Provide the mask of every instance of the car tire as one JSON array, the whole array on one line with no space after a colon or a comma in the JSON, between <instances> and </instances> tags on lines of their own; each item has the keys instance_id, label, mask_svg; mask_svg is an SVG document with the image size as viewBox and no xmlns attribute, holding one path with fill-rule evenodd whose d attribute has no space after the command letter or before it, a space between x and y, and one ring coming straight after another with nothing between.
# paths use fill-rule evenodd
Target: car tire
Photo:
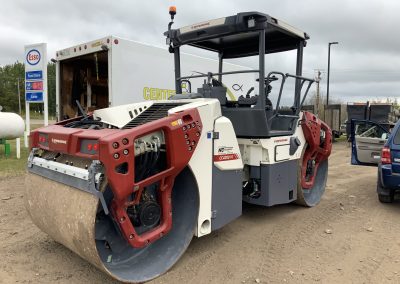
<instances>
[{"instance_id":1,"label":"car tire","mask_svg":"<svg viewBox=\"0 0 400 284\"><path fill-rule=\"evenodd\" d=\"M394 200L393 195L389 194L391 195L384 195L378 194L379 201L382 203L392 203Z\"/></svg>"},{"instance_id":2,"label":"car tire","mask_svg":"<svg viewBox=\"0 0 400 284\"><path fill-rule=\"evenodd\" d=\"M379 179L378 177L377 187L378 197L378 198L381 203L392 203L394 200L394 191L389 189L389 194L387 195L380 194L378 193L383 191L383 188Z\"/></svg>"}]
</instances>

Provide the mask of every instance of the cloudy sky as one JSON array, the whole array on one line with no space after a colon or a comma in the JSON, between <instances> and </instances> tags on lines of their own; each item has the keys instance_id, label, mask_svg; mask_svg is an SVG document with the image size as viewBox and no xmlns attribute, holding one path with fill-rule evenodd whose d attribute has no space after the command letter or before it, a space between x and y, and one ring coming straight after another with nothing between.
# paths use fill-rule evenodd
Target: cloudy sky
<instances>
[{"instance_id":1,"label":"cloudy sky","mask_svg":"<svg viewBox=\"0 0 400 284\"><path fill-rule=\"evenodd\" d=\"M325 93L328 46L328 42L338 41L339 45L331 46L331 67L330 94L332 98L347 102L400 96L400 37L398 31L400 27L400 1L392 0L327 0L323 1L311 0L298 1L294 0L191 0L162 1L158 0L134 1L121 0L117 1L39 0L33 1L11 0L2 0L0 23L0 66L18 61L23 61L23 45L47 41L49 58L54 57L56 50L108 35L114 35L155 45L164 46L165 40L162 34L166 29L169 18L167 6L176 5L178 13L176 19L175 27L182 26L214 18L231 15L244 11L260 11L283 20L308 33L311 37L305 50L304 61L304 75L313 77L316 69L322 69L322 88ZM292 55L267 59L267 70L276 69L293 72L291 66ZM255 61L251 59L243 59L237 63L249 66L255 65ZM192 54L197 51L186 50Z\"/></svg>"}]
</instances>

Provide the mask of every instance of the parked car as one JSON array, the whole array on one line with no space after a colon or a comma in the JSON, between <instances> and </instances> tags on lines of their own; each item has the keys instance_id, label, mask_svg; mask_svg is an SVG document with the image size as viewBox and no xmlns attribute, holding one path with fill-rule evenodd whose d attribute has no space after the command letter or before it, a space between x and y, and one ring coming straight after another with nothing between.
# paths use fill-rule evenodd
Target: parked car
<instances>
[{"instance_id":1,"label":"parked car","mask_svg":"<svg viewBox=\"0 0 400 284\"><path fill-rule=\"evenodd\" d=\"M351 137L352 147L351 164L355 165L378 166L377 191L379 201L385 203L391 203L394 199L395 192L400 190L400 120L394 125L387 130L380 125L374 122L366 120L351 120Z\"/></svg>"},{"instance_id":2,"label":"parked car","mask_svg":"<svg viewBox=\"0 0 400 284\"><path fill-rule=\"evenodd\" d=\"M345 122L340 125L340 134L342 135L346 134L346 129L347 119Z\"/></svg>"}]
</instances>

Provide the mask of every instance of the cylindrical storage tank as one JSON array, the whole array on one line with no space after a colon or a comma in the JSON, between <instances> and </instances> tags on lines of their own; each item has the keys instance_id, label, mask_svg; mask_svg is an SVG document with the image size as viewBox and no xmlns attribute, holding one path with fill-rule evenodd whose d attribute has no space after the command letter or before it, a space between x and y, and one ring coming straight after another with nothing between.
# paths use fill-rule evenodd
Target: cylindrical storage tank
<instances>
[{"instance_id":1,"label":"cylindrical storage tank","mask_svg":"<svg viewBox=\"0 0 400 284\"><path fill-rule=\"evenodd\" d=\"M14 113L6 112L0 112L0 139L12 139L21 137L24 133L25 125L24 120L18 115Z\"/></svg>"}]
</instances>

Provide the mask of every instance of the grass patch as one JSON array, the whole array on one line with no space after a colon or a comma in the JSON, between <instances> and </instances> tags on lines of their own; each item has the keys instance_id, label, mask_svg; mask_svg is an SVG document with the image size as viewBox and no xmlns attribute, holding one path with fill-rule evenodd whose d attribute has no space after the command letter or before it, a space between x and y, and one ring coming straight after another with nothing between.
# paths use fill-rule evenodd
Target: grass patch
<instances>
[{"instance_id":1,"label":"grass patch","mask_svg":"<svg viewBox=\"0 0 400 284\"><path fill-rule=\"evenodd\" d=\"M0 177L8 177L17 176L23 174L25 170L29 153L29 149L23 146L23 138L21 138L21 158L17 160L16 155L15 140L7 140L11 147L11 154L7 157L5 156L4 145L0 145Z\"/></svg>"},{"instance_id":2,"label":"grass patch","mask_svg":"<svg viewBox=\"0 0 400 284\"><path fill-rule=\"evenodd\" d=\"M338 142L346 142L347 140L347 136L345 135L340 136L339 138L335 138L335 141Z\"/></svg>"},{"instance_id":3,"label":"grass patch","mask_svg":"<svg viewBox=\"0 0 400 284\"><path fill-rule=\"evenodd\" d=\"M7 143L9 143L11 148L11 152L10 156L6 157L5 152L4 145L0 144L0 178L18 176L25 173L26 170L27 160L30 152L29 149L24 147L24 140L21 136L21 158L19 159L16 158L16 147L15 139L7 140ZM31 124L31 130L33 130L41 127L44 125L36 124Z\"/></svg>"}]
</instances>

